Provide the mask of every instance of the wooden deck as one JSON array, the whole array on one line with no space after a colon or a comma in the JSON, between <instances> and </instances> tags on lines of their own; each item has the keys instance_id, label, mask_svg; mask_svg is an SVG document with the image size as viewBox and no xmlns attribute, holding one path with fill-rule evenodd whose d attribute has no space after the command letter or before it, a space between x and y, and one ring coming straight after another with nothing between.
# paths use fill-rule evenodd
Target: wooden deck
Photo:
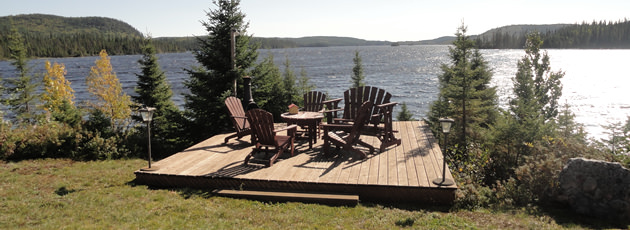
<instances>
[{"instance_id":1,"label":"wooden deck","mask_svg":"<svg viewBox=\"0 0 630 230\"><path fill-rule=\"evenodd\" d=\"M284 153L272 167L265 167L263 162L258 163L254 160L248 165L243 164L244 157L251 151L249 136L238 140L233 139L224 145L223 140L228 134L217 135L169 157L154 163L155 171L135 171L136 178L139 183L161 187L187 187L211 189L223 189L340 194L358 195L360 200L382 202L451 203L454 199L457 186L436 186L431 182L442 175L442 154L437 142L427 126L421 121L409 121L405 122L394 122L394 129L399 131L395 136L402 138L402 145L388 147L385 152L374 152L362 161L350 152L338 151L339 155L335 157L323 157L322 150L323 141L319 139L312 149L308 149L308 141L297 141L295 155L291 157L289 153ZM381 143L375 137L362 135L362 140L377 146ZM452 179L451 172L447 169L446 178Z\"/></svg>"}]
</instances>

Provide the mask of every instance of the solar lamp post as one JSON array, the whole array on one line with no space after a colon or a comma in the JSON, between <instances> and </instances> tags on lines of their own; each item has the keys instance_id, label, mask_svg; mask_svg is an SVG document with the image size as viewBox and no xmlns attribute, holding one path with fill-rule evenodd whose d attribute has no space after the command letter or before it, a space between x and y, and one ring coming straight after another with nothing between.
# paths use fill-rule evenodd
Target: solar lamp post
<instances>
[{"instance_id":1,"label":"solar lamp post","mask_svg":"<svg viewBox=\"0 0 630 230\"><path fill-rule=\"evenodd\" d=\"M454 122L454 120L449 118L440 118L439 121L442 129L442 133L444 133L443 159L443 170L442 176L441 178L437 178L433 180L433 183L439 186L449 186L454 184L454 181L445 177L446 167L446 151L447 147L448 135L450 132L451 127Z\"/></svg>"},{"instance_id":2,"label":"solar lamp post","mask_svg":"<svg viewBox=\"0 0 630 230\"><path fill-rule=\"evenodd\" d=\"M143 171L153 171L158 169L156 168L151 166L151 136L150 132L151 126L150 124L152 120L153 114L156 109L152 107L147 107L145 106L139 110L140 113L144 122L146 123L147 127L148 147L148 167L140 169Z\"/></svg>"}]
</instances>

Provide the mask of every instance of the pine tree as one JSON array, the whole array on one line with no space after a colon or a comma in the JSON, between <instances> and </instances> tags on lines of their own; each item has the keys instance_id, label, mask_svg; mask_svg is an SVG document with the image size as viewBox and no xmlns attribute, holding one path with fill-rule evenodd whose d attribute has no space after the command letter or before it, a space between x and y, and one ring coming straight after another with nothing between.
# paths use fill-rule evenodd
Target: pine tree
<instances>
[{"instance_id":1,"label":"pine tree","mask_svg":"<svg viewBox=\"0 0 630 230\"><path fill-rule=\"evenodd\" d=\"M354 65L353 69L352 82L352 88L355 88L365 86L364 80L365 78L362 65L362 60L359 54L359 50L355 51L355 56L353 59Z\"/></svg>"},{"instance_id":2,"label":"pine tree","mask_svg":"<svg viewBox=\"0 0 630 230\"><path fill-rule=\"evenodd\" d=\"M122 90L122 86L111 65L110 58L105 50L100 51L100 59L95 60L95 66L92 66L89 76L86 79L88 90L92 95L96 97L96 102L91 102L90 104L94 109L99 111L111 120L111 129L115 131L119 131L125 128L129 121L131 114L131 107L132 103L130 97Z\"/></svg>"},{"instance_id":3,"label":"pine tree","mask_svg":"<svg viewBox=\"0 0 630 230\"><path fill-rule=\"evenodd\" d=\"M15 27L12 27L8 38L11 63L18 70L19 76L10 79L6 79L5 92L9 95L5 102L16 116L21 120L29 122L35 122L35 112L32 104L38 99L38 95L36 93L37 84L33 81L32 77L29 73L30 69L28 66L27 51L22 36Z\"/></svg>"},{"instance_id":4,"label":"pine tree","mask_svg":"<svg viewBox=\"0 0 630 230\"><path fill-rule=\"evenodd\" d=\"M185 83L191 94L185 95L186 103L185 102L186 115L189 119L187 131L191 141L199 141L224 131L231 125L224 108L224 100L225 96L233 94L233 80L236 78L240 84L242 80L241 76L251 76L255 79L260 76L248 74L257 59L257 44L249 44L251 36L245 35L248 24L244 22L245 14L240 11L239 7L240 1L236 0L218 0L213 2L218 9L212 9L207 13L208 21L201 22L208 32L208 36L198 37L199 49L194 52L197 60L201 66L186 70L191 77ZM236 37L235 46L235 62L236 70L232 71L230 42L232 30L238 31L240 35Z\"/></svg>"},{"instance_id":5,"label":"pine tree","mask_svg":"<svg viewBox=\"0 0 630 230\"><path fill-rule=\"evenodd\" d=\"M180 124L182 119L180 112L172 100L172 91L165 74L160 68L153 43L151 37L145 39L145 44L143 48L143 57L137 62L141 65L142 73L136 75L138 79L135 91L137 95L131 97L136 104L155 108L156 110L153 115L153 120L151 123L153 135L156 139L154 148L158 154L169 155L180 149L180 138L182 133ZM135 115L133 120L142 121L141 117Z\"/></svg>"}]
</instances>

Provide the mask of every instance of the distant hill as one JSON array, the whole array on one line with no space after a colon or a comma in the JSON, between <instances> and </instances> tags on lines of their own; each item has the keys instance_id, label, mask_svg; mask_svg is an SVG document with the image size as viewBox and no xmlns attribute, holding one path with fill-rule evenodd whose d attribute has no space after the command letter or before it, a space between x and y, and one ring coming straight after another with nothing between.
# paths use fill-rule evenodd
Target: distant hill
<instances>
[{"instance_id":1,"label":"distant hill","mask_svg":"<svg viewBox=\"0 0 630 230\"><path fill-rule=\"evenodd\" d=\"M378 45L388 45L392 42L384 41L370 41L361 39L346 37L322 36L313 36L311 37L307 37L297 38L293 40L298 46L303 47L316 47L325 46L323 47L332 46L355 46Z\"/></svg>"},{"instance_id":2,"label":"distant hill","mask_svg":"<svg viewBox=\"0 0 630 230\"><path fill-rule=\"evenodd\" d=\"M143 34L129 24L116 19L101 17L65 17L41 14L20 15L0 17L0 59L5 59L9 57L8 42L8 35L12 26L20 32L26 42L27 54L32 57L50 57L95 56L104 48L110 55L133 54L140 54L143 41ZM630 48L630 38L615 36L615 34L630 34L630 22L625 20L613 23L600 22L588 24L512 25L495 28L478 35L470 35L471 39L475 39L481 48L523 48L524 34L534 31L539 31L545 35L545 48ZM391 42L387 41L374 41L348 37L324 36L312 36L297 38L272 38L254 37L251 42L259 42L264 49L281 48L309 47L356 46L381 45L450 45L455 40L455 36L446 36L429 40ZM157 51L161 53L190 51L196 49L199 41L194 37L153 38Z\"/></svg>"},{"instance_id":3,"label":"distant hill","mask_svg":"<svg viewBox=\"0 0 630 230\"><path fill-rule=\"evenodd\" d=\"M262 48L270 49L273 48L283 48L306 47L320 47L343 46L355 46L378 45L389 45L392 43L388 41L371 41L367 40L348 37L324 36L309 36L311 37L291 38L271 38L255 37L253 41L262 43Z\"/></svg>"},{"instance_id":4,"label":"distant hill","mask_svg":"<svg viewBox=\"0 0 630 230\"><path fill-rule=\"evenodd\" d=\"M141 52L143 36L140 32L128 24L119 20L101 17L62 17L53 15L37 14L27 14L29 15L6 16L0 18L0 59L9 57L8 38L12 27L18 30L26 42L27 55L34 57L58 57L81 56L95 56L104 48L110 55L125 54L136 54Z\"/></svg>"},{"instance_id":5,"label":"distant hill","mask_svg":"<svg viewBox=\"0 0 630 230\"><path fill-rule=\"evenodd\" d=\"M88 33L102 33L125 34L132 36L137 36L141 37L142 33L130 25L122 21L116 19L101 17L64 17L52 15L40 14L28 14L26 15L8 16L0 17L0 31L9 31L11 21L13 21L14 26L22 33L58 33L65 34Z\"/></svg>"},{"instance_id":6,"label":"distant hill","mask_svg":"<svg viewBox=\"0 0 630 230\"><path fill-rule=\"evenodd\" d=\"M434 39L430 40L410 41L404 41L396 42L392 43L393 46L404 45L450 45L455 40L455 36L444 36Z\"/></svg>"}]
</instances>

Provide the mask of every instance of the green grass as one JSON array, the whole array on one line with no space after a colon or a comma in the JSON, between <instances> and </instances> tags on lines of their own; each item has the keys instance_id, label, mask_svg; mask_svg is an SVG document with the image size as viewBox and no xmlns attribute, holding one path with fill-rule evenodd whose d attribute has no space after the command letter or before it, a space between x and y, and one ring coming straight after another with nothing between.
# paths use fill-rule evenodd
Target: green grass
<instances>
[{"instance_id":1,"label":"green grass","mask_svg":"<svg viewBox=\"0 0 630 230\"><path fill-rule=\"evenodd\" d=\"M408 205L394 205L363 203L355 207L338 207L314 204L292 203L271 203L214 196L205 190L185 189L157 189L135 184L133 172L147 164L142 160L126 160L83 162L59 159L0 162L0 229L26 228L31 229L207 229L394 229L398 228L425 229L546 229L607 227L599 222L572 215L569 210L539 211L535 208L512 210L449 211L449 207L431 207Z\"/></svg>"}]
</instances>

